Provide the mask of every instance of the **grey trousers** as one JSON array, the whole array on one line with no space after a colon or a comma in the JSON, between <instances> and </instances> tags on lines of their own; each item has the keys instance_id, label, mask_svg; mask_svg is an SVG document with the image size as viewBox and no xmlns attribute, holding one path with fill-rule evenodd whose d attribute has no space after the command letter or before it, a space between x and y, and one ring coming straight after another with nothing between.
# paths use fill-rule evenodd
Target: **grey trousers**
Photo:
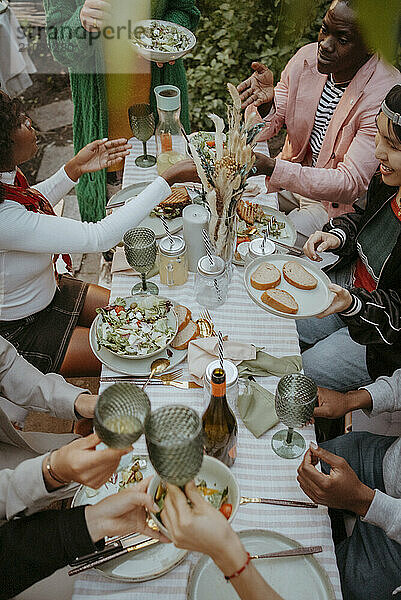
<instances>
[{"instance_id":1,"label":"grey trousers","mask_svg":"<svg viewBox=\"0 0 401 600\"><path fill-rule=\"evenodd\" d=\"M401 585L401 545L389 538L381 528L364 522L357 518L352 535L336 545L336 555L341 581L342 591L344 600L380 600L401 599L401 593L392 596L392 591ZM385 492L382 470L383 459L386 451L396 438L388 436L381 436L365 432L355 432L321 443L322 447L346 459L361 481L373 489L378 489ZM329 473L330 467L323 462L322 467L323 472Z\"/></svg>"}]
</instances>

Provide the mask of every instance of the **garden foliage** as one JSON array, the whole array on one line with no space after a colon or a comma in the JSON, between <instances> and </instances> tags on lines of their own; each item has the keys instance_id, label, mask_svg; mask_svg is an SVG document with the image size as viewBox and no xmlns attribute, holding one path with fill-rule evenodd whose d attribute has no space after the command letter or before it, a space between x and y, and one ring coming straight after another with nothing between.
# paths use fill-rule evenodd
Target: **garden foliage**
<instances>
[{"instance_id":1,"label":"garden foliage","mask_svg":"<svg viewBox=\"0 0 401 600\"><path fill-rule=\"evenodd\" d=\"M277 81L286 63L299 48L308 42L316 40L322 18L329 3L325 0L316 0L313 4L313 9L308 9L306 14L300 15L298 0L295 0L297 7L296 18L292 18L292 0L198 0L197 4L201 11L202 18L196 33L198 42L194 52L185 59L188 81L191 112L191 121L193 130L210 130L212 126L211 122L207 117L207 113L213 112L221 116L225 116L225 103L227 99L226 82L237 84L251 74L250 64L254 60L261 61L271 68Z\"/></svg>"}]
</instances>

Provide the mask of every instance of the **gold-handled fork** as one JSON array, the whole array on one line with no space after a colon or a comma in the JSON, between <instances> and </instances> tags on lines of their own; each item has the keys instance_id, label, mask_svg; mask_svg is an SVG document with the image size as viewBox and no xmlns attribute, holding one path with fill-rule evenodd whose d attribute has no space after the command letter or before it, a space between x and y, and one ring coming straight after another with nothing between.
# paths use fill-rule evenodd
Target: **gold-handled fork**
<instances>
[{"instance_id":1,"label":"gold-handled fork","mask_svg":"<svg viewBox=\"0 0 401 600\"><path fill-rule=\"evenodd\" d=\"M208 310L207 309L200 312L200 318L195 322L198 324L201 338L211 337L216 335L212 318Z\"/></svg>"},{"instance_id":2,"label":"gold-handled fork","mask_svg":"<svg viewBox=\"0 0 401 600\"><path fill-rule=\"evenodd\" d=\"M126 382L142 381L142 383L146 380L148 376L142 376L134 375L130 376L123 375L119 376L105 376L100 378L100 382L115 382L119 381ZM159 375L155 375L153 379L158 379L162 381L171 381L179 378L183 373L183 369L177 369L171 372Z\"/></svg>"}]
</instances>

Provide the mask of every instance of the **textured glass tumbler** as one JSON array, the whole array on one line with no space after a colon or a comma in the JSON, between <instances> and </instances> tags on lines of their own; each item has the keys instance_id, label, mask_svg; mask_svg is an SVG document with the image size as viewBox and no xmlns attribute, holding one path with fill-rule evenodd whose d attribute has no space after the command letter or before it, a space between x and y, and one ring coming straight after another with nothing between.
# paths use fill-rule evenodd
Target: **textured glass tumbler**
<instances>
[{"instance_id":1,"label":"textured glass tumbler","mask_svg":"<svg viewBox=\"0 0 401 600\"><path fill-rule=\"evenodd\" d=\"M149 104L133 104L128 110L129 123L134 137L141 141L142 141L144 154L137 157L135 161L136 165L142 168L147 168L156 164L156 157L147 153L146 142L150 139L154 132L155 128L155 121L153 113Z\"/></svg>"},{"instance_id":2,"label":"textured glass tumbler","mask_svg":"<svg viewBox=\"0 0 401 600\"><path fill-rule=\"evenodd\" d=\"M145 292L157 295L159 292L159 288L155 283L146 281L146 275L154 266L156 259L157 253L156 236L152 230L144 227L138 227L129 230L125 233L123 239L125 255L128 263L132 268L141 273L142 282L135 285L131 290L131 294L139 292Z\"/></svg>"},{"instance_id":3,"label":"textured glass tumbler","mask_svg":"<svg viewBox=\"0 0 401 600\"><path fill-rule=\"evenodd\" d=\"M296 373L282 377L279 382L277 387L275 399L275 406L277 415L281 422L288 426L289 430L282 430L274 434L271 444L274 452L283 458L295 458L301 455L304 451L306 447L306 443L302 435L301 435L292 428L303 426L311 420L317 401L317 386L313 380L300 373Z\"/></svg>"},{"instance_id":4,"label":"textured glass tumbler","mask_svg":"<svg viewBox=\"0 0 401 600\"><path fill-rule=\"evenodd\" d=\"M203 454L202 424L198 413L188 407L181 405L174 405L160 408L150 414L145 424L145 434L149 457L154 468L163 481L179 486L183 486L197 475L202 465Z\"/></svg>"},{"instance_id":5,"label":"textured glass tumbler","mask_svg":"<svg viewBox=\"0 0 401 600\"><path fill-rule=\"evenodd\" d=\"M117 448L126 448L133 444L143 433L146 419L150 413L151 407L148 395L140 388L134 384L126 383L118 383L108 387L99 397L94 413L94 424L95 430L101 440L110 447Z\"/></svg>"}]
</instances>

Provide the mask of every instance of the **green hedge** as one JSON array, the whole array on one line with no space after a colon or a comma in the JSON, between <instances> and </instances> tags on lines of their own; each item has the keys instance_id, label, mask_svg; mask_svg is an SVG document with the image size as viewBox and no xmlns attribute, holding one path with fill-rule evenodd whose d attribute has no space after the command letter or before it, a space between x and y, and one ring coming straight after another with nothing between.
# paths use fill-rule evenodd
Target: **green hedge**
<instances>
[{"instance_id":1,"label":"green hedge","mask_svg":"<svg viewBox=\"0 0 401 600\"><path fill-rule=\"evenodd\" d=\"M314 4L314 12L303 16L310 26L304 28L303 35L299 34L299 21L295 24L291 18L291 5L294 0L226 0L221 3L216 0L198 0L198 5L202 13L202 18L197 31L198 43L194 52L185 59L190 99L192 130L210 130L211 122L206 115L211 112L224 116L227 97L226 82L237 84L251 73L250 65L253 60L262 61L271 68L277 81L285 65L298 48L309 42L316 40L322 17L328 5L327 0L317 0ZM296 21L301 16L297 13Z\"/></svg>"}]
</instances>

